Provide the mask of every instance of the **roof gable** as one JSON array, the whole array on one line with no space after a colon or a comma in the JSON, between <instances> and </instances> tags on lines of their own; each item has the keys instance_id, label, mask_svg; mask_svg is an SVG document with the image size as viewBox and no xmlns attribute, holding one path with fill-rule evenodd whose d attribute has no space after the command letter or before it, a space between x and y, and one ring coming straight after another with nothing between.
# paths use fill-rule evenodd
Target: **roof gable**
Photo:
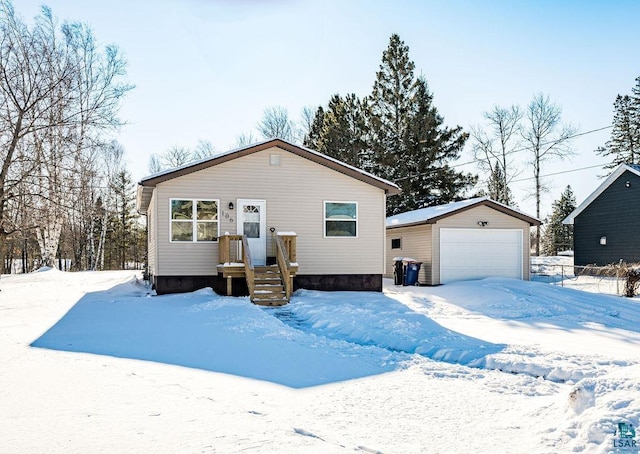
<instances>
[{"instance_id":1,"label":"roof gable","mask_svg":"<svg viewBox=\"0 0 640 454\"><path fill-rule=\"evenodd\" d=\"M166 181L208 168L261 151L276 147L329 168L353 178L384 190L386 194L391 195L400 193L399 187L393 183L331 157L305 147L293 144L282 139L273 139L235 149L198 161L192 162L179 167L163 171L143 178L138 184L137 206L139 212L146 212L154 189L156 185Z\"/></svg>"},{"instance_id":2,"label":"roof gable","mask_svg":"<svg viewBox=\"0 0 640 454\"><path fill-rule=\"evenodd\" d=\"M597 189L593 192L572 212L563 220L563 224L573 224L576 217L581 213L623 174L627 171L634 173L636 175L640 176L640 165L633 165L621 164L615 168L609 176L599 185Z\"/></svg>"},{"instance_id":3,"label":"roof gable","mask_svg":"<svg viewBox=\"0 0 640 454\"><path fill-rule=\"evenodd\" d=\"M538 219L530 216L520 211L498 202L494 201L487 197L479 197L442 205L429 207L403 213L393 216L387 218L386 225L388 229L423 224L433 224L442 219L467 210L482 205L491 208L529 223L531 225L540 225L541 223Z\"/></svg>"}]
</instances>

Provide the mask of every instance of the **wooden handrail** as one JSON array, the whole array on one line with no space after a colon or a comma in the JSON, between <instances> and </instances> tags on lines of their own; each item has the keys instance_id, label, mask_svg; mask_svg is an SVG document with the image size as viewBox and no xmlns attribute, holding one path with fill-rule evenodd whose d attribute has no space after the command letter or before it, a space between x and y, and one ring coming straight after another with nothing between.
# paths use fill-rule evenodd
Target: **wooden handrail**
<instances>
[{"instance_id":1,"label":"wooden handrail","mask_svg":"<svg viewBox=\"0 0 640 454\"><path fill-rule=\"evenodd\" d=\"M232 262L231 258L231 241L242 241L242 235L232 235L226 234L219 237L219 263L223 264Z\"/></svg>"},{"instance_id":2,"label":"wooden handrail","mask_svg":"<svg viewBox=\"0 0 640 454\"><path fill-rule=\"evenodd\" d=\"M247 237L244 235L241 236L242 244L242 249L243 261L245 269L245 277L247 284L250 296L252 302L254 298L255 280L255 272L248 243Z\"/></svg>"},{"instance_id":3,"label":"wooden handrail","mask_svg":"<svg viewBox=\"0 0 640 454\"><path fill-rule=\"evenodd\" d=\"M277 236L282 239L285 247L287 259L291 262L297 262L296 242L297 236L295 233L289 234L285 234L281 233Z\"/></svg>"},{"instance_id":4,"label":"wooden handrail","mask_svg":"<svg viewBox=\"0 0 640 454\"><path fill-rule=\"evenodd\" d=\"M219 237L219 266L225 271L227 279L227 294L232 295L232 278L244 275L250 296L251 301L254 302L255 296L255 270L247 237L243 235L232 235L226 234ZM287 301L291 298L293 291L293 279L299 267L295 260L296 254L296 233L290 234L278 234L275 239L276 245L276 261L280 272ZM236 257L235 250L232 246L232 241L239 242L239 250ZM227 264L231 265L226 269Z\"/></svg>"},{"instance_id":5,"label":"wooden handrail","mask_svg":"<svg viewBox=\"0 0 640 454\"><path fill-rule=\"evenodd\" d=\"M281 235L277 235L276 238L277 253L276 260L282 276L286 298L290 300L293 290L293 278L297 270L297 263L291 261L291 256L295 257L295 247L296 235L290 235L286 236Z\"/></svg>"}]
</instances>

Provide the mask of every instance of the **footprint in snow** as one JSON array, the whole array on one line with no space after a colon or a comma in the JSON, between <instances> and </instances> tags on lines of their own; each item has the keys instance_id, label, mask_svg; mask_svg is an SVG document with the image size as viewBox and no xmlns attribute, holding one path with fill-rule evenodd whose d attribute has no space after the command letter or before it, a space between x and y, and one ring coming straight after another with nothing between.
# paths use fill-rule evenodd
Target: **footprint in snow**
<instances>
[{"instance_id":1,"label":"footprint in snow","mask_svg":"<svg viewBox=\"0 0 640 454\"><path fill-rule=\"evenodd\" d=\"M300 435L318 439L322 441L324 441L322 438L304 429L298 428L294 428L294 432Z\"/></svg>"}]
</instances>

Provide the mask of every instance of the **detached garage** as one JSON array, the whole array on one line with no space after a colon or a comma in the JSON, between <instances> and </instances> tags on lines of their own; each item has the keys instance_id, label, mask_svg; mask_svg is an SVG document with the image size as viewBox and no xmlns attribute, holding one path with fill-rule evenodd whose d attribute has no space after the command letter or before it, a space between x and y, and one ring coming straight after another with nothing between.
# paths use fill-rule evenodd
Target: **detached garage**
<instances>
[{"instance_id":1,"label":"detached garage","mask_svg":"<svg viewBox=\"0 0 640 454\"><path fill-rule=\"evenodd\" d=\"M540 225L540 221L519 211L485 197L481 197L434 207L429 207L389 217L386 223L386 277L393 277L393 258L408 257L423 263L418 278L419 283L427 285L437 285L459 280L479 279L489 277L504 277L529 280L529 232L531 226Z\"/></svg>"}]
</instances>

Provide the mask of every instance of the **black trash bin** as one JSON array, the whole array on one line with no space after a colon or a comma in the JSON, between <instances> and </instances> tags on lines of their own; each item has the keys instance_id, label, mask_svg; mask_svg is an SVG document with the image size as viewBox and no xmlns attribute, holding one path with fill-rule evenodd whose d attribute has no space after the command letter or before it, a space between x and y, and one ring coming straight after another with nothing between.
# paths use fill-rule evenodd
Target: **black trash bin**
<instances>
[{"instance_id":1,"label":"black trash bin","mask_svg":"<svg viewBox=\"0 0 640 454\"><path fill-rule=\"evenodd\" d=\"M394 284L397 285L403 285L404 275L404 270L403 257L395 257L393 258L394 264Z\"/></svg>"},{"instance_id":2,"label":"black trash bin","mask_svg":"<svg viewBox=\"0 0 640 454\"><path fill-rule=\"evenodd\" d=\"M404 277L404 285L407 286L418 285L418 276L422 262L414 261L412 260L408 261L405 259L404 263L406 267Z\"/></svg>"}]
</instances>

